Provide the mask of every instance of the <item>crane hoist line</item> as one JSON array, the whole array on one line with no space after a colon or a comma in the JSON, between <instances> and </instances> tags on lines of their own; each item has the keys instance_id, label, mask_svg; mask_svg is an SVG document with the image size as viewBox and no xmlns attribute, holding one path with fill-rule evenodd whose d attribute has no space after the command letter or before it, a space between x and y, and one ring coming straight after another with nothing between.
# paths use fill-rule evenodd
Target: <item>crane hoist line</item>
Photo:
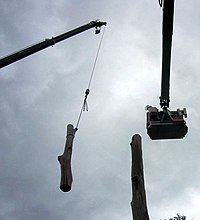
<instances>
[{"instance_id":1,"label":"crane hoist line","mask_svg":"<svg viewBox=\"0 0 200 220\"><path fill-rule=\"evenodd\" d=\"M72 150L73 146L73 141L75 137L75 133L78 131L78 127L82 116L83 111L88 111L87 99L90 92L90 88L93 77L98 57L102 43L104 35L105 29L105 25L101 36L98 48L94 62L94 63L89 80L87 88L85 91L85 95L79 116L78 117L77 123L75 129L72 124L68 124L67 127L67 131L65 145L64 151L62 155L58 156L58 160L60 164L61 169L61 173L60 188L63 192L68 192L71 190L73 178L72 176L71 163ZM96 29L96 34L100 34L100 29Z\"/></svg>"},{"instance_id":2,"label":"crane hoist line","mask_svg":"<svg viewBox=\"0 0 200 220\"><path fill-rule=\"evenodd\" d=\"M147 129L147 133L152 140L165 139L182 139L187 134L188 130L184 117L187 118L187 113L185 108L182 110L178 109L175 111L171 111L168 109L170 100L169 94L170 84L170 75L171 55L172 39L173 31L174 9L174 0L158 0L160 6L163 7L163 13L162 36L162 69L161 88L160 105L162 109L159 112L159 109L148 105L146 108L147 112L147 121L146 125Z\"/></svg>"},{"instance_id":3,"label":"crane hoist line","mask_svg":"<svg viewBox=\"0 0 200 220\"><path fill-rule=\"evenodd\" d=\"M0 68L2 68L15 62L33 54L42 50L48 47L52 46L56 45L55 44L67 39L76 35L92 28L95 28L95 34L98 34L101 26L105 26L108 24L105 22L101 22L103 21L95 20L97 21L92 21L87 24L84 25L74 29L70 31L57 36L56 37L48 38L40 42L33 45L27 47L11 54L0 59Z\"/></svg>"}]
</instances>

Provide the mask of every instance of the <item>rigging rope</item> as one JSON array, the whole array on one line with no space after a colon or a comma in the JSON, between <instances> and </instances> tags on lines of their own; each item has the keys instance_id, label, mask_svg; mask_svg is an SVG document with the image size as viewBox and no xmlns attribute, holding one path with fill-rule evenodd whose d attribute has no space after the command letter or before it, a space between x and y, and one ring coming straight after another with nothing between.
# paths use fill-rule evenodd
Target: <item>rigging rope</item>
<instances>
[{"instance_id":1,"label":"rigging rope","mask_svg":"<svg viewBox=\"0 0 200 220\"><path fill-rule=\"evenodd\" d=\"M105 25L103 31L103 32L101 37L99 45L96 56L93 67L92 71L88 85L88 90L90 87L91 83L94 73L94 72L96 65L99 53L102 43L105 31Z\"/></svg>"},{"instance_id":2,"label":"rigging rope","mask_svg":"<svg viewBox=\"0 0 200 220\"><path fill-rule=\"evenodd\" d=\"M76 128L77 130L80 122L80 121L83 111L88 111L88 108L87 99L90 92L90 88L93 76L94 76L94 73L97 61L99 54L103 39L105 31L105 27L104 27L102 35L100 41L97 52L94 63L90 77L89 81L88 86L85 92L85 95L82 107L81 108L79 116L77 121Z\"/></svg>"}]
</instances>

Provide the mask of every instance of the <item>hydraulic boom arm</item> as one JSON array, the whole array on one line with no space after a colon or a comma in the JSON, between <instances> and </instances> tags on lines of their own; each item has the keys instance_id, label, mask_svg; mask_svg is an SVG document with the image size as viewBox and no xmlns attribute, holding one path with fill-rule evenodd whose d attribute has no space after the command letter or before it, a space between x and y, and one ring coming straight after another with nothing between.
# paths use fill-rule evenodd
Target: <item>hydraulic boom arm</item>
<instances>
[{"instance_id":1,"label":"hydraulic boom arm","mask_svg":"<svg viewBox=\"0 0 200 220\"><path fill-rule=\"evenodd\" d=\"M174 0L164 0L163 13L163 32L162 37L163 35L162 46L162 75L161 88L161 92L160 103L161 107L169 107L170 98L169 97L170 77L170 73L171 53L172 39L173 31L173 27L174 7Z\"/></svg>"},{"instance_id":2,"label":"hydraulic boom arm","mask_svg":"<svg viewBox=\"0 0 200 220\"><path fill-rule=\"evenodd\" d=\"M38 43L21 50L9 55L4 57L0 59L0 68L2 68L8 65L26 57L35 53L46 48L54 45L59 42L78 34L94 27L96 28L96 33L100 32L97 29L104 25L106 25L106 22L96 21L91 21L91 22L87 24L77 28L65 33L58 36L46 39L41 42Z\"/></svg>"},{"instance_id":3,"label":"hydraulic boom arm","mask_svg":"<svg viewBox=\"0 0 200 220\"><path fill-rule=\"evenodd\" d=\"M161 90L160 103L162 110L159 110L157 107L147 106L147 124L146 122L147 133L152 140L167 139L182 139L187 134L188 130L184 117L187 118L187 113L185 108L182 110L178 109L175 111L171 111L168 109L170 100L169 96L170 80L170 74L171 52L172 42L173 28L174 6L174 0L160 0L159 3L161 7L164 2L163 9L163 16L162 39L162 71Z\"/></svg>"}]
</instances>

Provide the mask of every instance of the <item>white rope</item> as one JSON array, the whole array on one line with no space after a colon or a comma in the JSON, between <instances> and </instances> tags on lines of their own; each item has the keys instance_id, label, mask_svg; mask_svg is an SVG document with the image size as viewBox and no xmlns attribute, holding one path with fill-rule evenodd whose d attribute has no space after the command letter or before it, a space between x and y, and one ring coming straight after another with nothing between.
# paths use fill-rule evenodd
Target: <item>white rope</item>
<instances>
[{"instance_id":1,"label":"white rope","mask_svg":"<svg viewBox=\"0 0 200 220\"><path fill-rule=\"evenodd\" d=\"M89 88L90 88L93 76L94 76L95 69L97 62L97 61L99 54L103 39L105 31L105 27L104 27L102 35L100 41L97 52L94 63L93 67L89 81L88 86L85 92L85 96L84 99L80 112L77 122L76 128L77 130L81 119L81 118L83 111L86 111L84 110L88 111L88 107L87 100L90 90Z\"/></svg>"}]
</instances>

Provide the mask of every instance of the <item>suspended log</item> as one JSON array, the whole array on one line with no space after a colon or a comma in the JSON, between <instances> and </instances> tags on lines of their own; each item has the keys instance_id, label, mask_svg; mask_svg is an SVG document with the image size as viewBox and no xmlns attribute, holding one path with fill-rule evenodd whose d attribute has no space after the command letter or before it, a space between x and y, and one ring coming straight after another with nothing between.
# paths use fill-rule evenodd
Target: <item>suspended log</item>
<instances>
[{"instance_id":1,"label":"suspended log","mask_svg":"<svg viewBox=\"0 0 200 220\"><path fill-rule=\"evenodd\" d=\"M58 156L58 160L60 164L61 168L61 175L60 188L63 192L67 192L71 190L72 182L73 180L71 166L71 158L72 154L73 142L74 137L77 130L77 128L74 129L73 126L74 125L68 124L67 129L67 134L66 139L64 152L62 155Z\"/></svg>"},{"instance_id":2,"label":"suspended log","mask_svg":"<svg viewBox=\"0 0 200 220\"><path fill-rule=\"evenodd\" d=\"M131 182L132 182L132 199L131 204L132 210L133 220L149 220L149 217L147 208L146 197L144 180L143 167L142 151L141 136L137 134L132 137L131 147L132 157Z\"/></svg>"}]
</instances>

